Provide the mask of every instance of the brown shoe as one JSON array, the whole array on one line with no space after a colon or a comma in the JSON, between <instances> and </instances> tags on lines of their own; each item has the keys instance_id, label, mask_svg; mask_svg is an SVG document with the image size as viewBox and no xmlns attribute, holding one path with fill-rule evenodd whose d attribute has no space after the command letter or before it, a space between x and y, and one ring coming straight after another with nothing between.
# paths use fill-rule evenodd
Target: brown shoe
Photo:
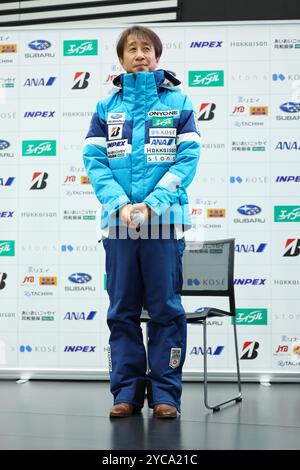
<instances>
[{"instance_id":1,"label":"brown shoe","mask_svg":"<svg viewBox=\"0 0 300 470\"><path fill-rule=\"evenodd\" d=\"M154 409L153 416L157 418L176 418L177 416L177 411L176 407L166 404L158 404L154 406Z\"/></svg>"},{"instance_id":2,"label":"brown shoe","mask_svg":"<svg viewBox=\"0 0 300 470\"><path fill-rule=\"evenodd\" d=\"M110 417L113 418L118 418L127 417L132 415L140 411L140 409L133 405L129 403L118 403L113 406L110 412Z\"/></svg>"}]
</instances>

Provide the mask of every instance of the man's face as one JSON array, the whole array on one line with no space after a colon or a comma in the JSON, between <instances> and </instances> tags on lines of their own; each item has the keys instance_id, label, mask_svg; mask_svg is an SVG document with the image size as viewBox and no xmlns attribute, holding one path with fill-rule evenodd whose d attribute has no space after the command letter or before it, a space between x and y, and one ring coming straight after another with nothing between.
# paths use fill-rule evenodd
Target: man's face
<instances>
[{"instance_id":1,"label":"man's face","mask_svg":"<svg viewBox=\"0 0 300 470\"><path fill-rule=\"evenodd\" d=\"M127 41L125 45L122 60L120 57L120 62L125 71L129 73L154 71L158 65L159 59L155 55L155 50L153 44L149 42L149 40L139 37L132 35L128 35Z\"/></svg>"}]
</instances>

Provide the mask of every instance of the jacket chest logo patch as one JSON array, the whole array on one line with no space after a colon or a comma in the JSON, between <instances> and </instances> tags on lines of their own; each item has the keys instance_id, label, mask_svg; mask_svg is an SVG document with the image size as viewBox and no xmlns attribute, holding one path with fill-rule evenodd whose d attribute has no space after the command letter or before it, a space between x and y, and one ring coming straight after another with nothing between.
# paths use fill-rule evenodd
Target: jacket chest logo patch
<instances>
[{"instance_id":1,"label":"jacket chest logo patch","mask_svg":"<svg viewBox=\"0 0 300 470\"><path fill-rule=\"evenodd\" d=\"M172 369L176 368L180 365L181 353L181 348L171 348L171 351L169 365Z\"/></svg>"},{"instance_id":2,"label":"jacket chest logo patch","mask_svg":"<svg viewBox=\"0 0 300 470\"><path fill-rule=\"evenodd\" d=\"M176 137L177 133L177 129L175 128L149 128L149 137Z\"/></svg>"},{"instance_id":3,"label":"jacket chest logo patch","mask_svg":"<svg viewBox=\"0 0 300 470\"><path fill-rule=\"evenodd\" d=\"M122 138L123 124L115 124L113 125L108 125L108 140L113 140L120 139Z\"/></svg>"},{"instance_id":4,"label":"jacket chest logo patch","mask_svg":"<svg viewBox=\"0 0 300 470\"><path fill-rule=\"evenodd\" d=\"M117 140L109 142L107 142L107 154L108 158L119 158L126 157L127 147L128 142L127 138L122 140Z\"/></svg>"},{"instance_id":5,"label":"jacket chest logo patch","mask_svg":"<svg viewBox=\"0 0 300 470\"><path fill-rule=\"evenodd\" d=\"M157 117L178 117L180 113L179 114L179 110L154 110L149 112L148 113L148 117L152 118Z\"/></svg>"},{"instance_id":6,"label":"jacket chest logo patch","mask_svg":"<svg viewBox=\"0 0 300 470\"><path fill-rule=\"evenodd\" d=\"M108 113L107 121L107 125L108 124L124 123L125 121L125 113Z\"/></svg>"},{"instance_id":7,"label":"jacket chest logo patch","mask_svg":"<svg viewBox=\"0 0 300 470\"><path fill-rule=\"evenodd\" d=\"M165 137L167 138L159 137L151 137L150 140L150 145L166 146L170 145L175 146L176 142L175 143L175 138L171 137Z\"/></svg>"},{"instance_id":8,"label":"jacket chest logo patch","mask_svg":"<svg viewBox=\"0 0 300 470\"><path fill-rule=\"evenodd\" d=\"M154 117L156 118L152 118L152 126L155 127L174 127L174 121L173 117Z\"/></svg>"}]
</instances>

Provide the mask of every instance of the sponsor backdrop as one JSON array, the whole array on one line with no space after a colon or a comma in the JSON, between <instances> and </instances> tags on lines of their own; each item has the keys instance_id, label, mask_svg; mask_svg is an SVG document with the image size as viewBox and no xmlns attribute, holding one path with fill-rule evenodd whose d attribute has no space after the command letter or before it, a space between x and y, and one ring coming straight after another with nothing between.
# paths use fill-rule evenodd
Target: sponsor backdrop
<instances>
[{"instance_id":1,"label":"sponsor backdrop","mask_svg":"<svg viewBox=\"0 0 300 470\"><path fill-rule=\"evenodd\" d=\"M122 71L115 52L116 40L122 28L101 28L96 29L0 31L0 375L70 377L108 377L108 329L106 325L106 313L108 306L104 267L104 251L99 239L98 225L99 205L85 172L82 160L81 149L96 103L110 92L112 79ZM235 279L240 362L243 375L260 378L266 376L296 378L300 368L300 234L299 230L300 216L300 74L299 70L300 46L299 23L286 22L278 24L153 25L165 45L160 67L174 72L193 101L202 138L202 152L197 174L189 190L193 227L186 235L187 240L236 237L236 260ZM210 322L208 350L211 370L219 377L231 376L234 368L234 354L230 320L217 319ZM192 377L202 370L203 357L202 326L189 325L189 330L185 377ZM199 308L204 303L198 298L183 298L187 310Z\"/></svg>"}]
</instances>

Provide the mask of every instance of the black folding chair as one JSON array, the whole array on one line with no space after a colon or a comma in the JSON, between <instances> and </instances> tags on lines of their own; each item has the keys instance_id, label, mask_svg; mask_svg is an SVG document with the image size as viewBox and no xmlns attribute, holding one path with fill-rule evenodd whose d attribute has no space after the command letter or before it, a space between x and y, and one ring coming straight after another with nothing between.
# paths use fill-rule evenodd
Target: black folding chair
<instances>
[{"instance_id":1,"label":"black folding chair","mask_svg":"<svg viewBox=\"0 0 300 470\"><path fill-rule=\"evenodd\" d=\"M183 283L182 296L229 297L229 311L213 307L203 307L199 308L194 312L186 312L187 323L199 323L203 325L203 345L204 367L204 402L206 407L214 411L219 411L221 406L235 401L236 403L242 401L241 385L235 311L234 276L234 238L221 240L197 242L186 242L186 247L183 256ZM207 319L214 317L231 317L233 324L238 390L238 395L225 401L211 406L208 402L208 379L207 356ZM147 311L143 310L141 317L141 322L148 322L149 316ZM147 329L147 339L148 337L148 327Z\"/></svg>"}]
</instances>

